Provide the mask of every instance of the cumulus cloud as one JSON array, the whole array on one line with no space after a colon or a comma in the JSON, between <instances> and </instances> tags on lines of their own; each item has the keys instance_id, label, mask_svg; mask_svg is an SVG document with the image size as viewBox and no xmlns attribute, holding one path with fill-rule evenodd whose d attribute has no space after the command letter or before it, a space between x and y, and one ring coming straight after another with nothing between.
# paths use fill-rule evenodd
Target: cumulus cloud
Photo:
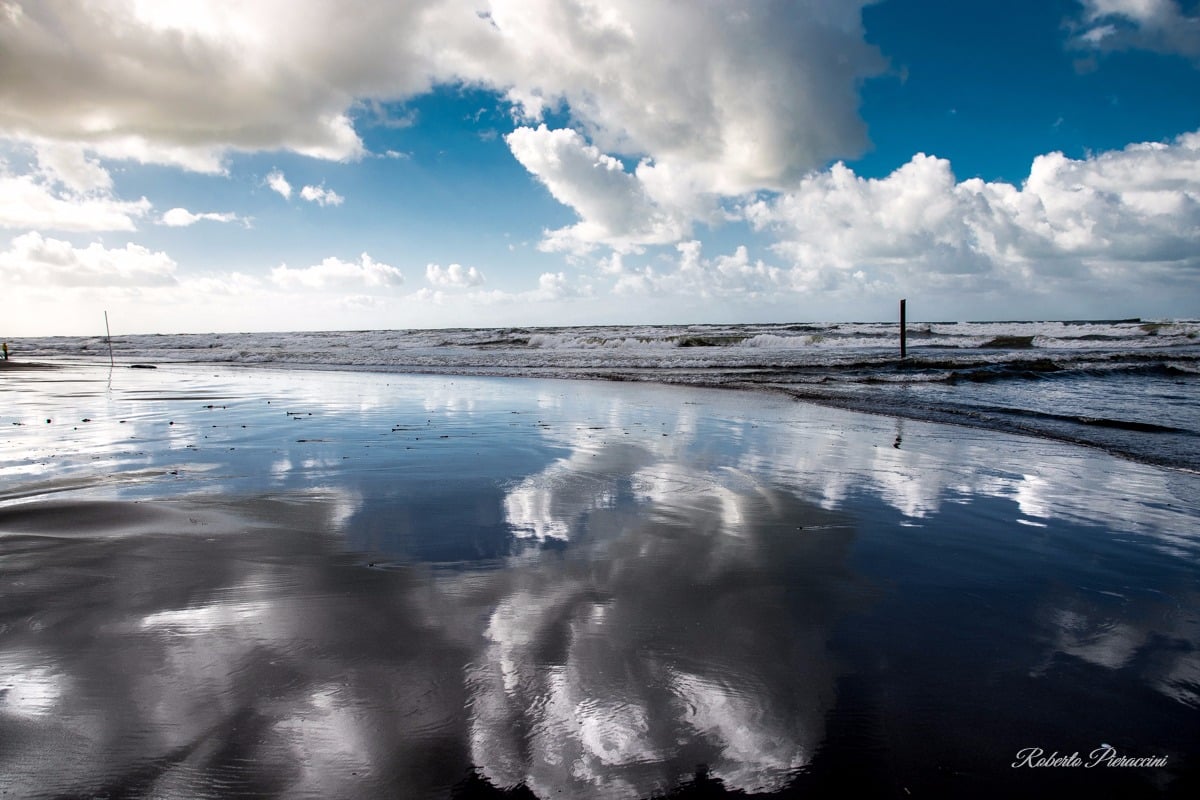
<instances>
[{"instance_id":1,"label":"cumulus cloud","mask_svg":"<svg viewBox=\"0 0 1200 800\"><path fill-rule=\"evenodd\" d=\"M570 294L570 287L564 272L552 273L547 272L539 275L538 292L549 297L562 297Z\"/></svg>"},{"instance_id":2,"label":"cumulus cloud","mask_svg":"<svg viewBox=\"0 0 1200 800\"><path fill-rule=\"evenodd\" d=\"M647 265L640 268L629 268L618 258L605 260L601 265L601 273L613 278L613 291L618 294L639 294L693 296L704 298L732 298L753 299L801 288L799 272L768 265L760 259L751 260L746 246L739 246L730 254L705 259L700 241L693 240L677 244L676 249L677 257L662 266Z\"/></svg>"},{"instance_id":3,"label":"cumulus cloud","mask_svg":"<svg viewBox=\"0 0 1200 800\"><path fill-rule=\"evenodd\" d=\"M119 146L147 161L211 169L213 155L229 148L248 150L282 148L327 158L349 158L362 151L346 113L353 96L379 80L403 90L420 88L387 68L392 49L380 47L373 63L365 63L376 48L359 46L355 39L380 21L372 3L309 3L299 14L288 4L272 2L247 4L224 0L204 4L135 2L128 0L88 3L77 0L6 0L0 19L0 71L7 76L0 128L12 134ZM390 20L376 36L395 31L397 22L422 4L388 4ZM341 66L338 59L359 52L358 62ZM295 53L305 53L306 66L298 68ZM278 25L285 14L290 24Z\"/></svg>"},{"instance_id":4,"label":"cumulus cloud","mask_svg":"<svg viewBox=\"0 0 1200 800\"><path fill-rule=\"evenodd\" d=\"M325 159L356 159L365 153L351 115L382 101L410 99L438 84L468 83L501 92L532 122L548 108L565 107L576 127L602 151L645 157L706 189L723 194L783 186L833 157L852 156L867 143L857 112L857 84L884 67L879 53L864 41L860 12L867 0L773 0L749 4L648 2L644 0L568 3L551 0L491 0L484 14L469 0L311 0L298 9L292 3L221 0L200 4L122 0L5 0L0 18L0 72L6 76L0 104L0 134L27 141L40 139L84 145L97 154L219 173L228 151L286 150Z\"/></svg>"},{"instance_id":5,"label":"cumulus cloud","mask_svg":"<svg viewBox=\"0 0 1200 800\"><path fill-rule=\"evenodd\" d=\"M136 229L136 220L146 215L151 209L151 203L144 197L136 201L120 201L105 192L82 194L69 189L57 188L36 175L11 175L0 165L0 228L56 230L63 231L130 231Z\"/></svg>"},{"instance_id":6,"label":"cumulus cloud","mask_svg":"<svg viewBox=\"0 0 1200 800\"><path fill-rule=\"evenodd\" d=\"M319 186L307 185L301 189L300 194L301 198L307 201L316 203L321 206L326 206L331 205L336 206L341 205L344 201L344 197L331 190L326 189L323 185Z\"/></svg>"},{"instance_id":7,"label":"cumulus cloud","mask_svg":"<svg viewBox=\"0 0 1200 800\"><path fill-rule=\"evenodd\" d=\"M446 296L445 292L425 287L409 296L423 303L427 303L437 305L444 303Z\"/></svg>"},{"instance_id":8,"label":"cumulus cloud","mask_svg":"<svg viewBox=\"0 0 1200 800\"><path fill-rule=\"evenodd\" d=\"M37 143L35 149L39 170L52 182L61 184L73 192L82 193L97 191L106 193L112 189L112 179L110 174L96 159L88 157L84 148L67 143L43 141Z\"/></svg>"},{"instance_id":9,"label":"cumulus cloud","mask_svg":"<svg viewBox=\"0 0 1200 800\"><path fill-rule=\"evenodd\" d=\"M781 187L833 157L853 155L867 143L857 112L857 83L884 68L881 56L864 42L859 0L797 3L778 1L745 4L696 3L685 6L641 0L564 4L550 0L497 0L491 4L488 30L474 33L475 47L446 55L459 73L505 85L528 119L539 120L545 109L565 104L581 129L601 151L646 156L691 178L711 191L730 195L752 189Z\"/></svg>"},{"instance_id":10,"label":"cumulus cloud","mask_svg":"<svg viewBox=\"0 0 1200 800\"><path fill-rule=\"evenodd\" d=\"M279 287L313 289L363 287L386 287L399 285L404 281L400 269L373 260L367 253L363 253L357 262L346 262L334 257L328 257L319 264L299 269L293 269L284 264L272 269L270 278Z\"/></svg>"},{"instance_id":11,"label":"cumulus cloud","mask_svg":"<svg viewBox=\"0 0 1200 800\"><path fill-rule=\"evenodd\" d=\"M290 199L292 192L292 187L282 172L275 170L268 174L265 180L266 185L272 190L276 192L286 199Z\"/></svg>"},{"instance_id":12,"label":"cumulus cloud","mask_svg":"<svg viewBox=\"0 0 1200 800\"><path fill-rule=\"evenodd\" d=\"M163 225L171 227L187 227L203 220L218 222L235 222L241 218L234 212L213 212L193 213L181 207L177 207L164 212L159 221Z\"/></svg>"},{"instance_id":13,"label":"cumulus cloud","mask_svg":"<svg viewBox=\"0 0 1200 800\"><path fill-rule=\"evenodd\" d=\"M1103 50L1144 49L1187 56L1200 64L1200 15L1194 5L1190 12L1185 12L1177 0L1081 0L1082 10L1075 23L1077 30L1074 41L1075 46Z\"/></svg>"},{"instance_id":14,"label":"cumulus cloud","mask_svg":"<svg viewBox=\"0 0 1200 800\"><path fill-rule=\"evenodd\" d=\"M13 238L8 249L0 253L0 266L6 281L20 284L71 287L115 286L132 287L171 285L175 283L176 262L163 252L153 252L144 247L131 243L122 248L108 249L98 242L79 249L67 241L44 237L34 231Z\"/></svg>"},{"instance_id":15,"label":"cumulus cloud","mask_svg":"<svg viewBox=\"0 0 1200 800\"><path fill-rule=\"evenodd\" d=\"M429 283L440 288L466 288L482 285L485 280L483 273L473 266L465 269L461 264L453 263L444 268L437 264L431 263L426 266L426 278Z\"/></svg>"},{"instance_id":16,"label":"cumulus cloud","mask_svg":"<svg viewBox=\"0 0 1200 800\"><path fill-rule=\"evenodd\" d=\"M621 162L587 143L579 133L569 129L551 129L541 125L537 128L520 127L505 138L514 156L542 183L558 201L573 208L582 219L577 224L546 233L540 248L550 251L582 252L600 243L626 252L641 245L671 243L690 233L688 217L656 204L637 174L628 173Z\"/></svg>"},{"instance_id":17,"label":"cumulus cloud","mask_svg":"<svg viewBox=\"0 0 1200 800\"><path fill-rule=\"evenodd\" d=\"M569 324L569 319L553 313L561 310L563 303L594 296L594 287L586 276L577 276L573 279L564 272L548 272L540 274L533 287L519 290L483 289L465 284L439 284L431 280L433 287L427 286L407 295L402 299L417 302L411 309L419 314L421 306L450 306L459 312L468 309L475 313L484 313L488 310L518 309L526 320L539 320L538 324ZM503 311L501 317L493 313L487 318L489 323L506 324L509 312ZM426 317L426 324L444 324L444 317ZM472 317L474 324L481 324L481 317Z\"/></svg>"},{"instance_id":18,"label":"cumulus cloud","mask_svg":"<svg viewBox=\"0 0 1200 800\"><path fill-rule=\"evenodd\" d=\"M546 272L539 275L537 288L531 291L526 291L509 296L523 302L537 302L554 301L575 298L584 298L594 296L594 287L586 276L579 276L573 281L563 271L557 272ZM494 299L500 299L498 295L494 295Z\"/></svg>"},{"instance_id":19,"label":"cumulus cloud","mask_svg":"<svg viewBox=\"0 0 1200 800\"><path fill-rule=\"evenodd\" d=\"M847 281L899 285L918 280L927 287L1042 291L1058 280L1086 277L1102 283L1138 278L1185 282L1196 278L1200 265L1200 133L1190 133L1169 144L1144 143L1074 161L1057 152L1036 157L1024 185L955 179L949 161L921 154L883 179L864 179L841 163L805 179L795 190L747 204L744 214L756 229L771 231L779 238L774 251L792 264L793 281L831 288Z\"/></svg>"}]
</instances>

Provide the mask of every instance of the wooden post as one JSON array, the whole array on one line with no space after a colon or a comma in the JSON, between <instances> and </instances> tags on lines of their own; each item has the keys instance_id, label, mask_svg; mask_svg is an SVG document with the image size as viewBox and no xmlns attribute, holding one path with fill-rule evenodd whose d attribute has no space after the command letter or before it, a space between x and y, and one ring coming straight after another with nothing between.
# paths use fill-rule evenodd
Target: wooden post
<instances>
[{"instance_id":1,"label":"wooden post","mask_svg":"<svg viewBox=\"0 0 1200 800\"><path fill-rule=\"evenodd\" d=\"M900 355L902 359L906 357L906 300L901 298L900 303Z\"/></svg>"},{"instance_id":2,"label":"wooden post","mask_svg":"<svg viewBox=\"0 0 1200 800\"><path fill-rule=\"evenodd\" d=\"M108 348L110 353L110 369L114 366L111 338L111 334L109 326L107 312L105 309L104 314L106 326L106 336L108 344Z\"/></svg>"}]
</instances>

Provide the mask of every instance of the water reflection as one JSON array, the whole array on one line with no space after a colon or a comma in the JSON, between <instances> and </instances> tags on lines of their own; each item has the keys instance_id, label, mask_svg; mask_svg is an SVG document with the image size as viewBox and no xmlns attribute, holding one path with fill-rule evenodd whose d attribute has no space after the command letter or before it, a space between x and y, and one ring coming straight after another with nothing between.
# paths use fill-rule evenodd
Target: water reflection
<instances>
[{"instance_id":1,"label":"water reflection","mask_svg":"<svg viewBox=\"0 0 1200 800\"><path fill-rule=\"evenodd\" d=\"M150 535L65 541L21 534L35 529L5 513L3 548L8 571L3 608L4 691L0 696L0 734L6 787L21 797L50 797L77 792L176 797L216 797L242 793L287 796L350 796L360 791L383 793L384 786L447 787L461 778L461 682L447 677L460 673L468 652L427 624L431 585L422 571L382 575L344 564L327 533L337 505L319 495L243 504L233 516L225 505L173 504Z\"/></svg>"},{"instance_id":2,"label":"water reflection","mask_svg":"<svg viewBox=\"0 0 1200 800\"><path fill-rule=\"evenodd\" d=\"M965 792L1011 780L1012 744L1081 749L1062 697L1091 697L1094 734L1184 758L1200 744L1184 723L1200 698L1200 625L1196 612L1196 477L1121 462L1061 445L818 409L775 398L641 386L378 376L183 372L165 393L162 376L120 376L90 393L88 381L23 389L6 408L0 515L0 772L15 795L274 796L446 796L472 774L499 788L525 785L539 796L642 797L668 792L702 766L727 789L764 792L801 787L849 753L881 754L853 774L885 773L885 785L919 786L930 763L962 766ZM1030 692L1042 699L1039 714L1008 720ZM966 729L981 731L969 753L952 739ZM85 417L68 427L36 421Z\"/></svg>"},{"instance_id":3,"label":"water reflection","mask_svg":"<svg viewBox=\"0 0 1200 800\"><path fill-rule=\"evenodd\" d=\"M718 484L712 475L688 473L676 465L659 473L644 452L617 447L628 458L612 455L607 484L593 477L584 493L578 483L561 483L561 461L543 474L547 514L538 519L539 530L583 530L589 546L516 566L505 575L510 587L489 616L484 635L488 645L470 670L472 757L491 781L504 787L524 783L541 796L561 791L577 797L642 796L667 791L702 762L729 788L768 792L782 787L811 757L823 734L823 719L833 699L835 673L826 644L832 625L861 601L866 588L844 565L854 536L845 520L762 486L751 492ZM529 493L535 478L514 490Z\"/></svg>"},{"instance_id":4,"label":"water reflection","mask_svg":"<svg viewBox=\"0 0 1200 800\"><path fill-rule=\"evenodd\" d=\"M1180 575L1172 582L1163 582L1153 587L1095 587L1091 580L1082 585L1083 592L1052 592L1037 616L1047 639L1047 661L1038 667L1038 671L1055 669L1055 659L1065 656L1112 673L1124 671L1137 675L1141 683L1164 696L1200 711L1200 657L1197 653L1200 632L1200 596L1189 576Z\"/></svg>"},{"instance_id":5,"label":"water reflection","mask_svg":"<svg viewBox=\"0 0 1200 800\"><path fill-rule=\"evenodd\" d=\"M410 476L452 477L463 473L459 459L478 461L469 471L516 486L556 461L562 482L587 481L607 468L600 458L676 461L707 470L731 467L779 482L832 511L846 506L854 492L868 492L917 523L947 505L982 495L1016 500L1027 520L1064 519L1105 524L1111 519L1175 548L1192 546L1190 507L1186 501L1192 482L1184 473L1152 469L1047 442L909 422L907 431L894 420L851 414L768 397L756 397L751 415L741 395L705 392L700 402L677 390L665 387L330 374L209 372L174 368L168 376L130 370L114 378L112 389L86 371L39 373L23 377L20 389L4 384L2 474L6 480L0 503L17 491L47 491L59 483L127 499L138 491L121 476L160 469L145 495L156 496L170 483L170 492L258 492L264 472L276 476L279 489L310 488L314 477L333 476L332 485L358 484L376 456L377 467ZM564 537L536 520L557 516L543 506L551 480L539 477L537 487L510 492L513 519L534 539ZM556 502L572 502L565 484L555 492ZM1001 445L1006 457L993 457Z\"/></svg>"},{"instance_id":6,"label":"water reflection","mask_svg":"<svg viewBox=\"0 0 1200 800\"><path fill-rule=\"evenodd\" d=\"M617 504L619 490L629 491L629 478L639 467L653 463L654 455L641 446L621 444L604 446L589 442L578 443L570 457L559 459L541 472L528 477L507 491L504 499L505 517L511 529L517 536L543 542L553 539L565 542L587 527L589 513L612 508Z\"/></svg>"},{"instance_id":7,"label":"water reflection","mask_svg":"<svg viewBox=\"0 0 1200 800\"><path fill-rule=\"evenodd\" d=\"M702 762L732 787L777 788L812 756L832 697L834 672L825 643L829 629L862 591L842 567L851 533L826 513L781 497L739 496L741 534L731 547L715 505L676 503L670 523L646 521L634 494L588 522L593 549L520 558L504 571L435 573L416 565L373 572L336 554L339 498L321 494L244 504L235 518L224 505L185 504L144 522L142 535L43 541L53 525L12 508L0 513L9 576L3 614L5 683L0 710L6 772L22 796L50 796L74 790L213 796L232 790L311 796L344 795L402 785L416 791L440 792L465 777L473 763L498 786L526 784L538 792L570 791L573 796L642 796L667 789ZM55 758L70 762L50 771L40 753L56 741ZM42 510L77 516L78 504L46 504ZM799 520L821 530L820 535L795 535Z\"/></svg>"}]
</instances>

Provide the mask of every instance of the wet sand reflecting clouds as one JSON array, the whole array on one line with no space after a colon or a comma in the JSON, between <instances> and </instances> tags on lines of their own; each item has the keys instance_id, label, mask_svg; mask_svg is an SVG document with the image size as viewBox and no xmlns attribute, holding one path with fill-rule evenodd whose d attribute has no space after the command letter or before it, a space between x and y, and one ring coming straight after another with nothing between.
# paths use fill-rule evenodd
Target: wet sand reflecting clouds
<instances>
[{"instance_id":1,"label":"wet sand reflecting clouds","mask_svg":"<svg viewBox=\"0 0 1200 800\"><path fill-rule=\"evenodd\" d=\"M783 398L708 390L568 382L186 369L134 372L75 368L31 373L1 386L0 534L0 785L11 797L448 796L524 786L540 797L650 797L698 779L731 791L807 794L848 786L888 795L1038 795L1103 785L1136 791L1183 792L1196 777L1200 702L1197 476L1136 465L1060 444L810 407ZM1089 750L1104 741L1128 756L1167 755L1167 767L1115 771L1012 769L1018 749Z\"/></svg>"}]
</instances>

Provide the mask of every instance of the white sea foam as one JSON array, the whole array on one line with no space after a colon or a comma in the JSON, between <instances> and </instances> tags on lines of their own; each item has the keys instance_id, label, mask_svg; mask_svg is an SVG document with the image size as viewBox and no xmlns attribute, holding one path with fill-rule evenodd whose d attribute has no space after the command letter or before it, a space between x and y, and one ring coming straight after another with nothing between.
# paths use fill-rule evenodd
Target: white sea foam
<instances>
[{"instance_id":1,"label":"white sea foam","mask_svg":"<svg viewBox=\"0 0 1200 800\"><path fill-rule=\"evenodd\" d=\"M118 336L112 341L115 354L123 364L180 362L429 372L536 375L567 377L591 376L681 380L691 383L723 383L734 370L740 380L748 379L747 370L789 370L809 376L824 370L830 379L880 378L879 369L892 369L898 352L898 329L894 323L810 323L789 325L600 326L530 329L515 328L390 331L143 335ZM1183 355L1171 363L1186 373L1200 344L1200 321L1092 322L915 323L909 327L908 350L911 365L923 366L936 361L939 369L971 368L978 365L1052 359L1067 365L1082 359L1099 369L1105 359L1125 359L1136 352L1157 359L1160 351ZM54 337L11 341L15 358L100 362L108 360L107 344L102 337Z\"/></svg>"}]
</instances>

